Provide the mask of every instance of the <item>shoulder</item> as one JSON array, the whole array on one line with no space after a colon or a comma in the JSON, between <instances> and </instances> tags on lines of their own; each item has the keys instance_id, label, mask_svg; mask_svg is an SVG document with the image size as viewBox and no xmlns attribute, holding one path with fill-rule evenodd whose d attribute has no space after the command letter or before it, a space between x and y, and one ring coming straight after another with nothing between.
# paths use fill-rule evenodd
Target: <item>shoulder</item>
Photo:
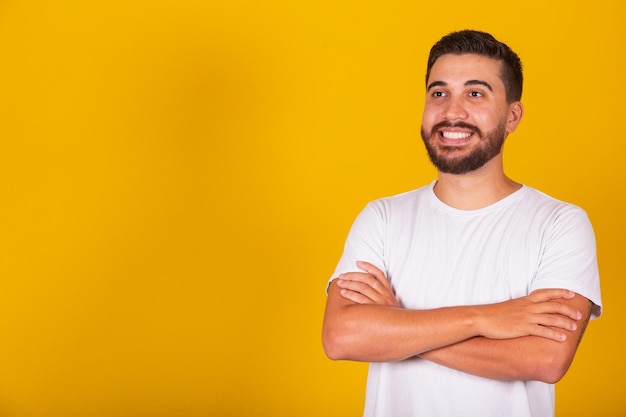
<instances>
[{"instance_id":1,"label":"shoulder","mask_svg":"<svg viewBox=\"0 0 626 417\"><path fill-rule=\"evenodd\" d=\"M368 203L367 207L374 210L381 211L411 209L417 205L429 200L432 192L432 185L427 185L416 189L391 196L389 196L374 200Z\"/></svg>"},{"instance_id":2,"label":"shoulder","mask_svg":"<svg viewBox=\"0 0 626 417\"><path fill-rule=\"evenodd\" d=\"M519 212L523 214L523 223L530 228L534 225L538 226L546 245L560 248L569 251L579 251L595 253L595 234L590 220L585 210L576 205L556 199L544 193L530 188L525 197Z\"/></svg>"},{"instance_id":3,"label":"shoulder","mask_svg":"<svg viewBox=\"0 0 626 417\"><path fill-rule=\"evenodd\" d=\"M519 204L520 208L533 214L538 214L542 213L555 221L564 218L578 218L582 220L589 221L586 212L580 207L574 204L557 199L545 193L531 187L525 186L523 194L519 200Z\"/></svg>"},{"instance_id":4,"label":"shoulder","mask_svg":"<svg viewBox=\"0 0 626 417\"><path fill-rule=\"evenodd\" d=\"M425 186L420 188L394 195L381 198L368 202L356 218L354 225L356 227L371 227L376 224L380 227L387 227L389 223L412 217L419 211L421 211L420 206L423 206L429 199L429 186Z\"/></svg>"}]
</instances>

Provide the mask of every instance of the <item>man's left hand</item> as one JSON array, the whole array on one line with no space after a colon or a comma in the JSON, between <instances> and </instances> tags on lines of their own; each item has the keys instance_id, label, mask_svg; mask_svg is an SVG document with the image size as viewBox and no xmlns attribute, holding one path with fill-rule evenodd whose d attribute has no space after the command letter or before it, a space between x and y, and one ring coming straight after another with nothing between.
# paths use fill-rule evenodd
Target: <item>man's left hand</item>
<instances>
[{"instance_id":1,"label":"man's left hand","mask_svg":"<svg viewBox=\"0 0 626 417\"><path fill-rule=\"evenodd\" d=\"M374 304L395 307L401 307L400 303L395 296L394 292L388 280L382 271L370 263L358 261L356 266L366 272L352 272L339 275L337 282L337 286L341 289L340 293L342 297L358 304Z\"/></svg>"}]
</instances>

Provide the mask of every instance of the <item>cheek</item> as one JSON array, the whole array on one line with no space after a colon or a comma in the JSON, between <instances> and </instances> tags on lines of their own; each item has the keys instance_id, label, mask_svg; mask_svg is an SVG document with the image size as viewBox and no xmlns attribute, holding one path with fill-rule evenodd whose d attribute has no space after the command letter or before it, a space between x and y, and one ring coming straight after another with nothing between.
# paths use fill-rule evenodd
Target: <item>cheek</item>
<instances>
[{"instance_id":1,"label":"cheek","mask_svg":"<svg viewBox=\"0 0 626 417\"><path fill-rule=\"evenodd\" d=\"M489 131L501 125L504 119L502 119L500 112L492 110L491 111L487 110L488 111L483 111L475 112L472 116L472 123L476 125L485 131Z\"/></svg>"},{"instance_id":2,"label":"cheek","mask_svg":"<svg viewBox=\"0 0 626 417\"><path fill-rule=\"evenodd\" d=\"M432 126L436 123L437 119L437 112L434 108L425 107L424 111L422 115L422 126Z\"/></svg>"}]
</instances>

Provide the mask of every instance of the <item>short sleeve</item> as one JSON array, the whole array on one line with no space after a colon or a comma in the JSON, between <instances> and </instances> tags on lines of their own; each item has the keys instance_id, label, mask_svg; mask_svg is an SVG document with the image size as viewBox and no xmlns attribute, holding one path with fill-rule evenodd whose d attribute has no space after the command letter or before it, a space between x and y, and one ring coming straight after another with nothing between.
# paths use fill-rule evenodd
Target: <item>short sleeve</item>
<instances>
[{"instance_id":1,"label":"short sleeve","mask_svg":"<svg viewBox=\"0 0 626 417\"><path fill-rule=\"evenodd\" d=\"M352 225L345 243L343 253L333 273L328 282L327 288L334 279L340 274L350 272L358 272L362 271L356 265L356 261L362 261L370 263L386 273L384 258L385 226L385 219L383 206L381 202L377 200L366 205L357 217Z\"/></svg>"},{"instance_id":2,"label":"short sleeve","mask_svg":"<svg viewBox=\"0 0 626 417\"><path fill-rule=\"evenodd\" d=\"M602 307L596 249L595 235L587 214L581 208L571 205L566 205L557 213L546 233L544 248L536 274L531 284L531 290L546 288L564 288L575 292L587 298L594 303L590 318L597 318L601 315Z\"/></svg>"}]
</instances>

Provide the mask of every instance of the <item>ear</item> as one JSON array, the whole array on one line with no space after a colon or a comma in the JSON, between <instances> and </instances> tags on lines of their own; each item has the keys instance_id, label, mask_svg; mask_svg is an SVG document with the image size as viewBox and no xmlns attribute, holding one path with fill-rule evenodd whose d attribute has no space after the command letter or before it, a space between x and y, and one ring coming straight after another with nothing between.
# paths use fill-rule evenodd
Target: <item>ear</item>
<instances>
[{"instance_id":1,"label":"ear","mask_svg":"<svg viewBox=\"0 0 626 417\"><path fill-rule=\"evenodd\" d=\"M516 101L509 105L509 116L507 122L507 133L513 133L521 121L524 111L522 103L520 101Z\"/></svg>"}]
</instances>

